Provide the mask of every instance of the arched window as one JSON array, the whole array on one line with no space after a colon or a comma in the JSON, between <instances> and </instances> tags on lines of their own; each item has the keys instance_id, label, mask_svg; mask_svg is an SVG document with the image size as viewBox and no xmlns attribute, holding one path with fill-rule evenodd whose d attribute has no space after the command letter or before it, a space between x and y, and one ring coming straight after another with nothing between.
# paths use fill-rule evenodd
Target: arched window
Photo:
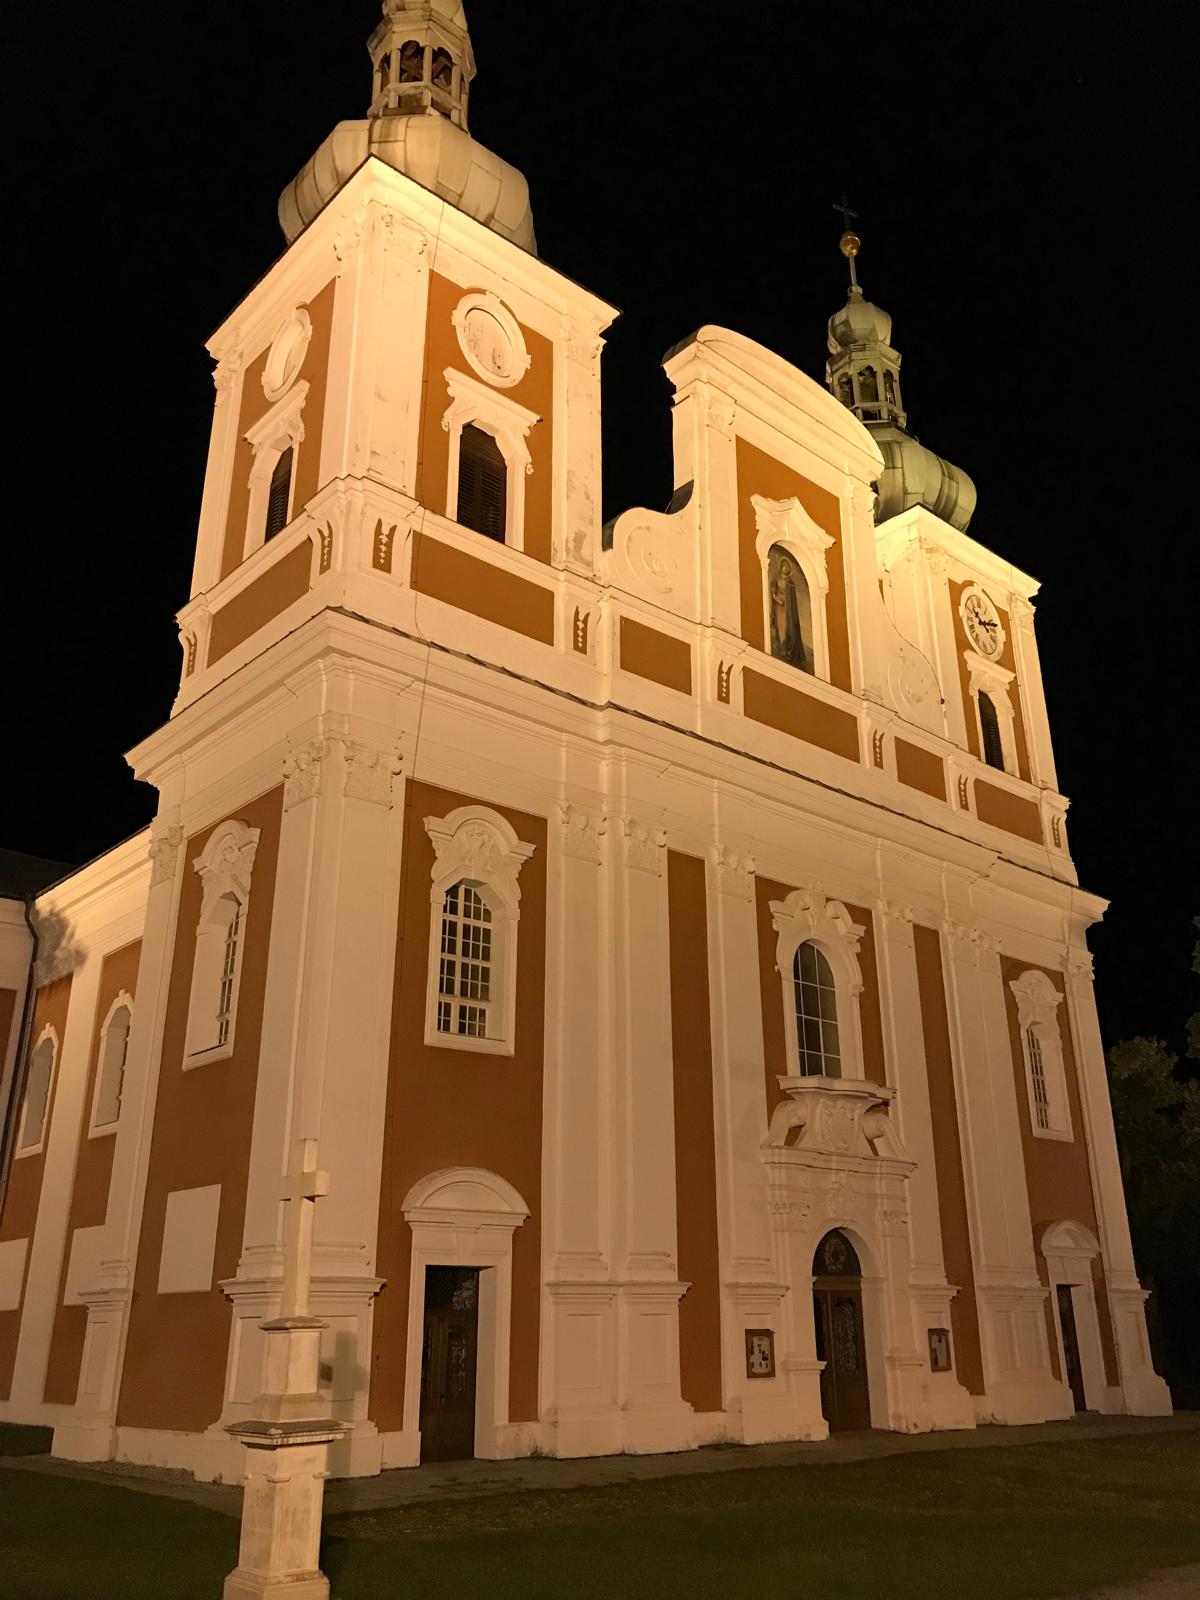
<instances>
[{"instance_id":1,"label":"arched window","mask_svg":"<svg viewBox=\"0 0 1200 1600\"><path fill-rule=\"evenodd\" d=\"M459 523L499 542L504 542L506 533L507 471L506 461L494 436L473 424L468 423L462 427L459 445L457 519Z\"/></svg>"},{"instance_id":2,"label":"arched window","mask_svg":"<svg viewBox=\"0 0 1200 1600\"><path fill-rule=\"evenodd\" d=\"M838 381L838 398L847 408L852 407L854 403L853 387L850 375L843 374Z\"/></svg>"},{"instance_id":3,"label":"arched window","mask_svg":"<svg viewBox=\"0 0 1200 1600\"><path fill-rule=\"evenodd\" d=\"M109 1128L117 1123L120 1113L122 1089L132 1017L129 1005L121 1001L111 1011L102 1031L92 1124L93 1130Z\"/></svg>"},{"instance_id":4,"label":"arched window","mask_svg":"<svg viewBox=\"0 0 1200 1600\"><path fill-rule=\"evenodd\" d=\"M264 541L268 541L281 532L287 526L289 519L294 450L290 444L280 454L272 471L268 493Z\"/></svg>"},{"instance_id":5,"label":"arched window","mask_svg":"<svg viewBox=\"0 0 1200 1600\"><path fill-rule=\"evenodd\" d=\"M868 366L862 369L859 375L859 388L860 402L866 404L876 403L878 399L878 393L877 376L874 368Z\"/></svg>"},{"instance_id":6,"label":"arched window","mask_svg":"<svg viewBox=\"0 0 1200 1600\"><path fill-rule=\"evenodd\" d=\"M796 559L782 545L772 545L768 559L768 578L771 655L807 672L814 672L813 633L811 599L808 582Z\"/></svg>"},{"instance_id":7,"label":"arched window","mask_svg":"<svg viewBox=\"0 0 1200 1600\"><path fill-rule=\"evenodd\" d=\"M449 51L442 47L438 47L433 50L432 63L432 83L434 88L448 91L452 88L453 72L453 59Z\"/></svg>"},{"instance_id":8,"label":"arched window","mask_svg":"<svg viewBox=\"0 0 1200 1600\"><path fill-rule=\"evenodd\" d=\"M1030 1070L1033 1108L1037 1127L1046 1130L1050 1128L1050 1097L1044 1056L1036 1025L1031 1025L1024 1032Z\"/></svg>"},{"instance_id":9,"label":"arched window","mask_svg":"<svg viewBox=\"0 0 1200 1600\"><path fill-rule=\"evenodd\" d=\"M894 376L890 370L885 370L884 375L884 394L886 402L891 405L895 405L896 401L896 389Z\"/></svg>"},{"instance_id":10,"label":"arched window","mask_svg":"<svg viewBox=\"0 0 1200 1600\"><path fill-rule=\"evenodd\" d=\"M425 52L424 47L420 42L409 40L401 46L399 54L399 83L419 83L423 81Z\"/></svg>"},{"instance_id":11,"label":"arched window","mask_svg":"<svg viewBox=\"0 0 1200 1600\"><path fill-rule=\"evenodd\" d=\"M1071 1139L1071 1120L1065 1061L1057 1013L1063 996L1043 971L1029 969L1009 984L1017 1005L1017 1021L1024 1061L1031 1130L1036 1137Z\"/></svg>"},{"instance_id":12,"label":"arched window","mask_svg":"<svg viewBox=\"0 0 1200 1600\"><path fill-rule=\"evenodd\" d=\"M981 689L978 693L979 712L983 746L983 755L986 763L999 770L1005 770L1004 750L997 711L991 696Z\"/></svg>"},{"instance_id":13,"label":"arched window","mask_svg":"<svg viewBox=\"0 0 1200 1600\"><path fill-rule=\"evenodd\" d=\"M841 1057L834 976L826 958L813 941L805 941L797 948L793 963L793 986L800 1075L835 1077L841 1077Z\"/></svg>"},{"instance_id":14,"label":"arched window","mask_svg":"<svg viewBox=\"0 0 1200 1600\"><path fill-rule=\"evenodd\" d=\"M481 884L463 879L446 890L442 908L437 1019L437 1032L476 1038L488 1037L488 1014L492 996L493 927L491 909L483 896Z\"/></svg>"},{"instance_id":15,"label":"arched window","mask_svg":"<svg viewBox=\"0 0 1200 1600\"><path fill-rule=\"evenodd\" d=\"M17 1154L32 1153L40 1149L44 1139L56 1053L56 1042L52 1034L47 1033L39 1042L30 1056L24 1091L20 1127L17 1145Z\"/></svg>"},{"instance_id":16,"label":"arched window","mask_svg":"<svg viewBox=\"0 0 1200 1600\"><path fill-rule=\"evenodd\" d=\"M246 920L253 865L259 833L240 822L227 821L215 829L195 866L204 884L201 911L196 935L187 1029L187 1067L226 1057L232 1053L245 941Z\"/></svg>"}]
</instances>

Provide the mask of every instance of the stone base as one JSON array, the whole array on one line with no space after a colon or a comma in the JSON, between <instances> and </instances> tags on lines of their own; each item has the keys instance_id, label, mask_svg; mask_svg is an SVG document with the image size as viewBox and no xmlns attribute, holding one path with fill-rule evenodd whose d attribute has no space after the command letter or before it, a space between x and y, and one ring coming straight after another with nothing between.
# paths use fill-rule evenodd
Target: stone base
<instances>
[{"instance_id":1,"label":"stone base","mask_svg":"<svg viewBox=\"0 0 1200 1600\"><path fill-rule=\"evenodd\" d=\"M1125 1409L1128 1414L1136 1416L1171 1416L1174 1410L1170 1390L1165 1381L1151 1369L1147 1368L1126 1375L1123 1382Z\"/></svg>"},{"instance_id":2,"label":"stone base","mask_svg":"<svg viewBox=\"0 0 1200 1600\"><path fill-rule=\"evenodd\" d=\"M977 1422L1014 1425L1066 1420L1074 1415L1074 1403L1070 1390L1047 1371L1043 1374L1016 1375L991 1382L984 1396L973 1397Z\"/></svg>"},{"instance_id":3,"label":"stone base","mask_svg":"<svg viewBox=\"0 0 1200 1600\"><path fill-rule=\"evenodd\" d=\"M226 1577L223 1592L223 1600L329 1600L330 1588L328 1579L320 1572L295 1578L279 1579L264 1578L260 1575L237 1569Z\"/></svg>"},{"instance_id":4,"label":"stone base","mask_svg":"<svg viewBox=\"0 0 1200 1600\"><path fill-rule=\"evenodd\" d=\"M100 1462L113 1459L117 1453L117 1434L114 1422L110 1419L102 1421L73 1421L55 1425L51 1456L78 1462Z\"/></svg>"}]
</instances>

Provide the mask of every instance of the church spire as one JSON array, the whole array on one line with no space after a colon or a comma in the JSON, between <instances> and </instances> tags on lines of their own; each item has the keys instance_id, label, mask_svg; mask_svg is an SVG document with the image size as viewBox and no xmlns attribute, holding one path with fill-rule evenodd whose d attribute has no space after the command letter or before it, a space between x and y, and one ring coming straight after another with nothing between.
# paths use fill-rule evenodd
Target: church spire
<instances>
[{"instance_id":1,"label":"church spire","mask_svg":"<svg viewBox=\"0 0 1200 1600\"><path fill-rule=\"evenodd\" d=\"M458 0L383 0L383 19L367 43L372 60L373 82L370 118L435 113L466 130L469 86L476 72L464 8Z\"/></svg>"},{"instance_id":2,"label":"church spire","mask_svg":"<svg viewBox=\"0 0 1200 1600\"><path fill-rule=\"evenodd\" d=\"M877 485L876 522L882 522L919 504L959 530L966 530L976 505L976 488L968 474L921 445L909 432L900 389L901 354L891 345L892 321L890 315L864 297L855 265L863 241L848 225L856 215L844 201L833 208L842 213L844 230L838 246L849 263L850 283L846 305L828 320L827 387L870 431L884 458L884 467Z\"/></svg>"},{"instance_id":3,"label":"church spire","mask_svg":"<svg viewBox=\"0 0 1200 1600\"><path fill-rule=\"evenodd\" d=\"M857 278L856 259L861 249L861 239L847 224L856 215L844 201L833 208L842 213L845 227L838 246L849 263L850 286L846 305L829 320L826 382L831 391L866 424L890 423L902 429L907 421L900 395L900 354L890 345L892 317L864 297Z\"/></svg>"}]
</instances>

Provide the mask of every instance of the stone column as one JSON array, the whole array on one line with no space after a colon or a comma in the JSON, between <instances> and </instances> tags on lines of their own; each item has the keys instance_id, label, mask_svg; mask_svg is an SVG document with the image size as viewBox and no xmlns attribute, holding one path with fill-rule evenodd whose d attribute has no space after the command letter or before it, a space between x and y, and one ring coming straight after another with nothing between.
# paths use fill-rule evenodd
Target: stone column
<instances>
[{"instance_id":1,"label":"stone column","mask_svg":"<svg viewBox=\"0 0 1200 1600\"><path fill-rule=\"evenodd\" d=\"M234 1307L223 1411L198 1454L197 1477L224 1477L241 1466L230 1442L229 1425L245 1419L260 1390L264 1349L259 1327L278 1305L281 1267L278 1188L288 1149L296 1138L318 1138L333 1181L332 1198L321 1207L315 1241L313 1302L328 1328L323 1357L328 1369L325 1405L349 1427L333 1448L330 1467L341 1476L379 1472L382 1457L377 1431L367 1414L372 1305L380 1286L375 1263L401 848L401 811L393 808L398 736L381 688L360 686L350 663L333 661L294 688L302 707L314 713L294 732L284 767L285 791L241 1258L236 1277L222 1284Z\"/></svg>"},{"instance_id":2,"label":"stone column","mask_svg":"<svg viewBox=\"0 0 1200 1600\"><path fill-rule=\"evenodd\" d=\"M608 1163L612 1111L604 977L611 950L602 858L612 845L602 807L592 798L559 802L548 862L547 1011L543 1190L549 1200L542 1235L548 1293L543 1390L543 1413L554 1426L555 1452L562 1457L612 1453L622 1448L616 1377L616 1285L611 1281L609 1239L614 1174Z\"/></svg>"},{"instance_id":3,"label":"stone column","mask_svg":"<svg viewBox=\"0 0 1200 1600\"><path fill-rule=\"evenodd\" d=\"M122 1087L122 1113L116 1134L104 1233L99 1250L100 1270L92 1283L81 1286L80 1297L88 1310L76 1405L67 1419L56 1426L52 1453L63 1458L84 1461L106 1460L116 1454L116 1417L160 1066L169 977L174 948L183 836L176 803L183 778L179 772L165 788L150 842L151 871L139 966L138 985Z\"/></svg>"},{"instance_id":4,"label":"stone column","mask_svg":"<svg viewBox=\"0 0 1200 1600\"><path fill-rule=\"evenodd\" d=\"M1144 1306L1147 1296L1137 1280L1093 985L1092 960L1087 950L1073 949L1067 953L1066 1000L1077 1062L1079 1086L1102 1256L1104 1262L1122 1392L1126 1411L1138 1415L1170 1415L1173 1409L1169 1390L1163 1379L1154 1372L1146 1329Z\"/></svg>"},{"instance_id":5,"label":"stone column","mask_svg":"<svg viewBox=\"0 0 1200 1600\"><path fill-rule=\"evenodd\" d=\"M613 992L611 1045L614 1071L613 1140L615 1266L620 1276L618 1300L618 1402L623 1415L625 1449L635 1453L680 1449L690 1444L691 1411L680 1395L678 1303L686 1287L678 1281L675 1205L674 1117L665 831L649 808L619 817L609 871L613 905Z\"/></svg>"}]
</instances>

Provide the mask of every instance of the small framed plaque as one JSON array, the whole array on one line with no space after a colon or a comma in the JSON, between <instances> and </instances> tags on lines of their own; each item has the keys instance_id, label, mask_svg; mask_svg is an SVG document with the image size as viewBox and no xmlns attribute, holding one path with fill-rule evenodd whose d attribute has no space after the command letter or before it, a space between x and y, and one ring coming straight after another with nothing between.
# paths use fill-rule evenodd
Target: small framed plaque
<instances>
[{"instance_id":1,"label":"small framed plaque","mask_svg":"<svg viewBox=\"0 0 1200 1600\"><path fill-rule=\"evenodd\" d=\"M951 1371L952 1367L951 1343L949 1330L944 1328L929 1328L928 1333L931 1372Z\"/></svg>"},{"instance_id":2,"label":"small framed plaque","mask_svg":"<svg viewBox=\"0 0 1200 1600\"><path fill-rule=\"evenodd\" d=\"M772 1329L747 1329L745 1334L746 1344L746 1372L748 1378L773 1378L775 1373L774 1333Z\"/></svg>"}]
</instances>

